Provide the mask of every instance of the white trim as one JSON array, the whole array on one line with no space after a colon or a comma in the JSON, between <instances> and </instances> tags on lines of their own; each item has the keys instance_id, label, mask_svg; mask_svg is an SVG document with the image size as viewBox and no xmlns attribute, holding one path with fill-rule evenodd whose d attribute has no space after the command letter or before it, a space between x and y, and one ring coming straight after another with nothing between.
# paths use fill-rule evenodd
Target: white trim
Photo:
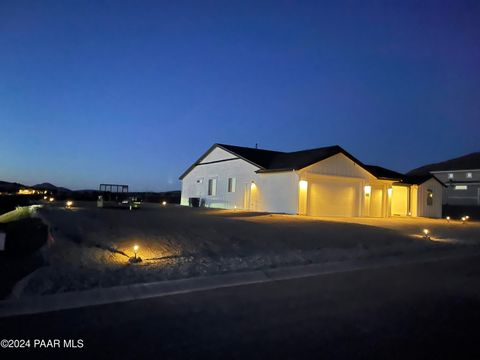
<instances>
[{"instance_id":1,"label":"white trim","mask_svg":"<svg viewBox=\"0 0 480 360\"><path fill-rule=\"evenodd\" d=\"M433 174L438 173L446 173L463 172L469 172L480 171L480 169L467 169L463 170L453 170L435 171L431 171L429 172Z\"/></svg>"}]
</instances>

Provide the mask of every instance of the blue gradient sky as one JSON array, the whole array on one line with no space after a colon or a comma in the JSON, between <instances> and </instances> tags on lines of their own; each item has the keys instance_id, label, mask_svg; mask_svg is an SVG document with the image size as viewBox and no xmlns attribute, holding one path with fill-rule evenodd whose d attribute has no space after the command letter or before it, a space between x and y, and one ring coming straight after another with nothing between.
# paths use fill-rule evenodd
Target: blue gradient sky
<instances>
[{"instance_id":1,"label":"blue gradient sky","mask_svg":"<svg viewBox=\"0 0 480 360\"><path fill-rule=\"evenodd\" d=\"M0 179L31 184L47 181L74 189L96 188L100 182L127 183L136 191L179 189L178 175L214 142L220 142L288 151L338 144L363 161L403 171L428 163L480 150L480 1L474 1L223 1L51 1L0 0Z\"/></svg>"}]
</instances>

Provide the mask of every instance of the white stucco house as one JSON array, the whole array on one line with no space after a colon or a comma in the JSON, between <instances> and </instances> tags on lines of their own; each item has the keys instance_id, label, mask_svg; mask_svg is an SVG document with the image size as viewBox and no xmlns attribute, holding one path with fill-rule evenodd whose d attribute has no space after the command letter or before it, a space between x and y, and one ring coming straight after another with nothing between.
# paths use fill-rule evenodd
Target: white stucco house
<instances>
[{"instance_id":1,"label":"white stucco house","mask_svg":"<svg viewBox=\"0 0 480 360\"><path fill-rule=\"evenodd\" d=\"M411 177L377 166L365 165L338 145L294 152L281 152L221 144L214 144L179 177L182 183L181 204L187 206L197 202L206 207L317 216L355 217L361 216L374 217L408 216L442 217L442 184L432 175Z\"/></svg>"}]
</instances>

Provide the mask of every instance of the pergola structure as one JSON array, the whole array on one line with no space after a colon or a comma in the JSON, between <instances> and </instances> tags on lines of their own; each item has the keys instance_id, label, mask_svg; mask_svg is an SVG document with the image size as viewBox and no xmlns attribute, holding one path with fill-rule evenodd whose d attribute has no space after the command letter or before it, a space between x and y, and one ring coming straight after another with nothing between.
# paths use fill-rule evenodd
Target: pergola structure
<instances>
[{"instance_id":1,"label":"pergola structure","mask_svg":"<svg viewBox=\"0 0 480 360\"><path fill-rule=\"evenodd\" d=\"M128 193L128 189L129 189L128 185L116 184L100 184L99 189L100 192L120 193Z\"/></svg>"},{"instance_id":2,"label":"pergola structure","mask_svg":"<svg viewBox=\"0 0 480 360\"><path fill-rule=\"evenodd\" d=\"M129 192L129 187L128 185L118 184L100 184L99 189L100 193L102 193L103 199L107 201L118 201L123 200L128 196Z\"/></svg>"}]
</instances>

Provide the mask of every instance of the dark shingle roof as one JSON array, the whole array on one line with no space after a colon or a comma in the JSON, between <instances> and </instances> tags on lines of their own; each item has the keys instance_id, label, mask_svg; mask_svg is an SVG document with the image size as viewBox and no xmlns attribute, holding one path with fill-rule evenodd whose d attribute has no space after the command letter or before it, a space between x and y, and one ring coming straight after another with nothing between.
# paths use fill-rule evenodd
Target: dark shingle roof
<instances>
[{"instance_id":1,"label":"dark shingle roof","mask_svg":"<svg viewBox=\"0 0 480 360\"><path fill-rule=\"evenodd\" d=\"M404 175L399 173L392 170L387 169L383 167L372 165L365 165L366 169L372 174L379 179L381 179L403 181L403 180L405 176Z\"/></svg>"},{"instance_id":2,"label":"dark shingle roof","mask_svg":"<svg viewBox=\"0 0 480 360\"><path fill-rule=\"evenodd\" d=\"M269 172L291 170L298 170L340 153L342 153L363 167L362 163L338 145L305 150L293 152L283 152L235 146L223 144L216 144L216 145L241 157L248 161L261 167L260 172Z\"/></svg>"},{"instance_id":3,"label":"dark shingle roof","mask_svg":"<svg viewBox=\"0 0 480 360\"><path fill-rule=\"evenodd\" d=\"M261 167L262 168L268 168L270 164L276 156L277 157L286 154L286 153L275 151L261 149L244 147L230 145L224 144L214 144L234 154L239 156L244 159Z\"/></svg>"},{"instance_id":4,"label":"dark shingle roof","mask_svg":"<svg viewBox=\"0 0 480 360\"><path fill-rule=\"evenodd\" d=\"M406 174L413 175L422 175L434 171L462 170L480 169L480 152L476 152L467 155L455 158L441 162L437 163L430 164L411 170Z\"/></svg>"},{"instance_id":5,"label":"dark shingle roof","mask_svg":"<svg viewBox=\"0 0 480 360\"><path fill-rule=\"evenodd\" d=\"M428 173L429 174L417 175L405 175L404 177L404 181L405 183L419 185L427 181L432 178L433 178L437 179L432 175Z\"/></svg>"},{"instance_id":6,"label":"dark shingle roof","mask_svg":"<svg viewBox=\"0 0 480 360\"><path fill-rule=\"evenodd\" d=\"M341 153L346 156L373 175L380 179L388 179L402 181L402 175L396 172L380 167L371 165L367 166L362 163L338 145L324 147L306 150L291 152L283 152L237 146L225 144L214 144L211 148L180 176L180 180L187 174L207 156L215 147L219 147L259 167L258 172L270 172L294 170L299 170L335 155Z\"/></svg>"}]
</instances>

